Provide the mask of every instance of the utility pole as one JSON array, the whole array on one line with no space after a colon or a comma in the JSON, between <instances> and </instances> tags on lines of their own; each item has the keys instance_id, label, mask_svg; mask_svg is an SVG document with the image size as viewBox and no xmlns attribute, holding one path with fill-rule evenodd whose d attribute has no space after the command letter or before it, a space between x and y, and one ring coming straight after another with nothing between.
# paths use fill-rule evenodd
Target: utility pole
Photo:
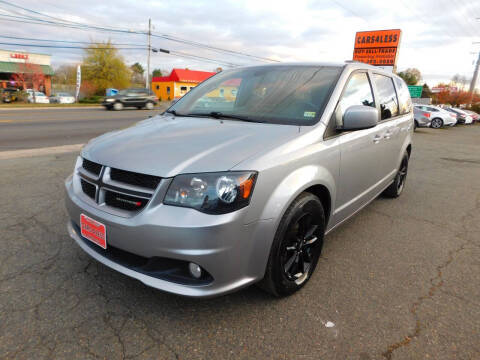
<instances>
[{"instance_id":1,"label":"utility pole","mask_svg":"<svg viewBox=\"0 0 480 360\"><path fill-rule=\"evenodd\" d=\"M470 92L470 99L469 103L472 104L474 92L478 77L480 65L480 52L479 52L477 60L473 77L471 81L469 92Z\"/></svg>"},{"instance_id":2,"label":"utility pole","mask_svg":"<svg viewBox=\"0 0 480 360\"><path fill-rule=\"evenodd\" d=\"M150 66L151 46L151 19L149 19L148 33L148 37L147 56L147 67L146 84L146 88L149 89L150 89Z\"/></svg>"}]
</instances>

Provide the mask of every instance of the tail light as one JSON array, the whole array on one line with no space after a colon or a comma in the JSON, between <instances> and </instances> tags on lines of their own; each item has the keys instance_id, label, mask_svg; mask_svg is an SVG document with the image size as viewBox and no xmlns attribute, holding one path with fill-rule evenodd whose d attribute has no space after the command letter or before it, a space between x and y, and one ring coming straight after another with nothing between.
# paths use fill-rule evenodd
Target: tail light
<instances>
[{"instance_id":1,"label":"tail light","mask_svg":"<svg viewBox=\"0 0 480 360\"><path fill-rule=\"evenodd\" d=\"M423 116L427 118L430 118L430 113L423 113Z\"/></svg>"}]
</instances>

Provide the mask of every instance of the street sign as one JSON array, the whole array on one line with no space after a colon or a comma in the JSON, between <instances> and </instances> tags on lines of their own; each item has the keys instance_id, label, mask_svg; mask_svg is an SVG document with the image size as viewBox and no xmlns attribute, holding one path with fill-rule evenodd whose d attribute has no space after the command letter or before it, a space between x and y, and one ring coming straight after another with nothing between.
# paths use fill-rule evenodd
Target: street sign
<instances>
[{"instance_id":1,"label":"street sign","mask_svg":"<svg viewBox=\"0 0 480 360\"><path fill-rule=\"evenodd\" d=\"M409 84L408 88L410 93L411 98L421 98L422 93L423 89L423 86L410 86Z\"/></svg>"},{"instance_id":2,"label":"street sign","mask_svg":"<svg viewBox=\"0 0 480 360\"><path fill-rule=\"evenodd\" d=\"M355 38L355 43L354 47L353 60L370 64L376 66L390 66L395 68L398 55L398 50L401 38L401 30L397 29L392 30L385 30L373 31L357 32Z\"/></svg>"}]
</instances>

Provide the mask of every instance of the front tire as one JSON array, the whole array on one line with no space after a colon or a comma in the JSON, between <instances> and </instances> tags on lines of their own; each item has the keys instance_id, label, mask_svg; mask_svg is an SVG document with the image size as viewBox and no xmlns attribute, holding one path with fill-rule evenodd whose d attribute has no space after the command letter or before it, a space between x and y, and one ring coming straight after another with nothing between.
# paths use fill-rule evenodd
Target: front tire
<instances>
[{"instance_id":1,"label":"front tire","mask_svg":"<svg viewBox=\"0 0 480 360\"><path fill-rule=\"evenodd\" d=\"M431 128L435 128L436 129L443 127L443 120L439 118L434 118L431 122Z\"/></svg>"},{"instance_id":2,"label":"front tire","mask_svg":"<svg viewBox=\"0 0 480 360\"><path fill-rule=\"evenodd\" d=\"M154 108L154 104L152 102L148 102L145 104L145 108L148 110L153 110Z\"/></svg>"},{"instance_id":3,"label":"front tire","mask_svg":"<svg viewBox=\"0 0 480 360\"><path fill-rule=\"evenodd\" d=\"M113 106L113 108L116 112L117 111L123 110L123 106L124 107L122 103L120 102L115 102Z\"/></svg>"},{"instance_id":4,"label":"front tire","mask_svg":"<svg viewBox=\"0 0 480 360\"><path fill-rule=\"evenodd\" d=\"M405 184L408 171L409 156L408 152L405 152L402 159L400 167L394 180L392 184L388 188L384 190L383 194L385 197L396 198L400 196L403 191Z\"/></svg>"},{"instance_id":5,"label":"front tire","mask_svg":"<svg viewBox=\"0 0 480 360\"><path fill-rule=\"evenodd\" d=\"M325 216L323 207L318 197L310 193L302 193L289 207L280 222L272 245L265 275L259 286L268 292L276 296L285 296L290 295L302 288L308 281L314 271L321 253L325 228Z\"/></svg>"}]
</instances>

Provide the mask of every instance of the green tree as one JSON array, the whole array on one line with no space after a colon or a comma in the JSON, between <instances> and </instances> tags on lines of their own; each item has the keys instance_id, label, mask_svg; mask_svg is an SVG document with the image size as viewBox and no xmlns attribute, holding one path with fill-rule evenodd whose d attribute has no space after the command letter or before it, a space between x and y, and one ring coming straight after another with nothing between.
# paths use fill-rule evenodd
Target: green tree
<instances>
[{"instance_id":1,"label":"green tree","mask_svg":"<svg viewBox=\"0 0 480 360\"><path fill-rule=\"evenodd\" d=\"M131 71L116 48L112 45L110 41L106 41L108 42L92 44L85 50L85 54L83 59L82 74L83 79L90 82L97 90L97 94L104 94L106 89L111 87L119 89L125 88L130 86L131 76Z\"/></svg>"},{"instance_id":2,"label":"green tree","mask_svg":"<svg viewBox=\"0 0 480 360\"><path fill-rule=\"evenodd\" d=\"M62 65L55 70L55 73L52 79L53 83L57 85L75 85L76 83L76 66L72 65L70 65L64 64L66 65Z\"/></svg>"},{"instance_id":3,"label":"green tree","mask_svg":"<svg viewBox=\"0 0 480 360\"><path fill-rule=\"evenodd\" d=\"M162 72L161 69L154 69L152 73L152 77L160 77L162 76Z\"/></svg>"},{"instance_id":4,"label":"green tree","mask_svg":"<svg viewBox=\"0 0 480 360\"><path fill-rule=\"evenodd\" d=\"M401 77L407 84L408 85L416 85L422 78L421 74L419 70L415 68L409 68L404 71L398 73L397 75Z\"/></svg>"},{"instance_id":5,"label":"green tree","mask_svg":"<svg viewBox=\"0 0 480 360\"><path fill-rule=\"evenodd\" d=\"M130 66L130 68L132 75L131 82L136 86L144 86L145 81L144 76L143 77L145 71L143 67L140 63L137 62Z\"/></svg>"},{"instance_id":6,"label":"green tree","mask_svg":"<svg viewBox=\"0 0 480 360\"><path fill-rule=\"evenodd\" d=\"M432 93L430 88L429 87L427 83L426 82L423 86L422 93L422 97L425 98L430 98L432 97Z\"/></svg>"}]
</instances>

